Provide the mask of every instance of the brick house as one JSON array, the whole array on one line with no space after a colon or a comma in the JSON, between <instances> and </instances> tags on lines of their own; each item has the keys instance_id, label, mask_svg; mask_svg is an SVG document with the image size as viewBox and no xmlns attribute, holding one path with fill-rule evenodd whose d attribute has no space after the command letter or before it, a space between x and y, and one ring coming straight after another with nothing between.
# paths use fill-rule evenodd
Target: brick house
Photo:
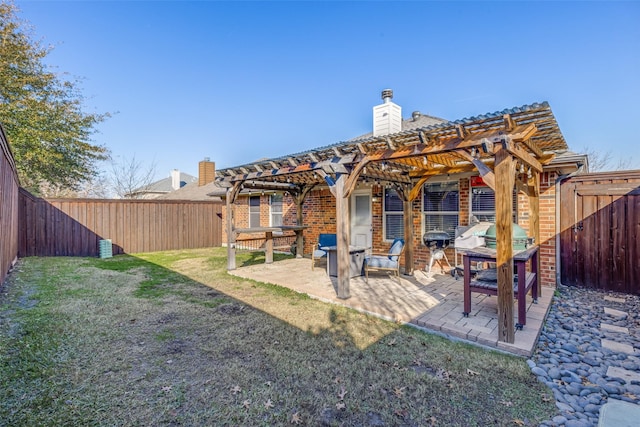
<instances>
[{"instance_id":1,"label":"brick house","mask_svg":"<svg viewBox=\"0 0 640 427\"><path fill-rule=\"evenodd\" d=\"M496 142L494 134L503 135L497 129L510 126L515 130L528 126L534 129L530 151L540 157L539 173L533 172L539 183L539 194L536 201L539 221L537 241L540 245L540 276L543 285L552 286L558 281L558 257L556 253L558 231L557 208L560 202L556 189L563 178L587 170L587 156L570 152L547 103L530 105L455 121L449 121L415 112L407 119L402 119L400 107L391 101L392 91L383 91L383 104L373 107L373 132L344 142L304 152L216 171L216 189L207 194L226 198L233 183L239 183L232 207L234 228L246 228L297 224L299 218L298 211L301 206L301 223L308 227L304 232L304 256L310 255L320 233L336 233L338 226L336 199L330 186L338 174L358 170L357 160L368 156L374 160L361 167L348 199L346 223L350 230L350 243L370 247L377 252L388 250L393 239L405 236L405 224L412 224L411 243L412 255L402 261L403 270L409 274L428 265L430 254L422 242L422 233L434 229L445 230L453 239L456 227L469 224L472 217L492 222L496 220L495 193L484 180L492 177L493 159L485 146ZM514 150L519 156L516 163L516 184L513 188L513 220L532 236L537 234L530 226L530 199L523 187L531 181L532 171L530 155ZM457 149L452 156L445 157L437 150L438 138L442 141L468 141L466 154ZM414 192L414 197L409 200L410 211L403 204L403 193ZM408 156L393 155L408 147L414 147ZM449 248L447 252L449 260L454 261L454 249ZM223 223L228 223L228 209L223 215ZM406 212L410 212L411 222L405 222ZM223 242L229 241L225 232Z\"/></svg>"}]
</instances>

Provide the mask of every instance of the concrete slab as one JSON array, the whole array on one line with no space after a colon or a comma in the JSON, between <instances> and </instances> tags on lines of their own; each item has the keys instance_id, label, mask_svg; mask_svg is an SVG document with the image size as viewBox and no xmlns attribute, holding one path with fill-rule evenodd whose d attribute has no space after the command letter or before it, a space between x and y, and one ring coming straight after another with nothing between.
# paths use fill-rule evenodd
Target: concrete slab
<instances>
[{"instance_id":1,"label":"concrete slab","mask_svg":"<svg viewBox=\"0 0 640 427\"><path fill-rule=\"evenodd\" d=\"M605 307L604 310L605 314L609 315L616 318L624 318L628 317L628 313L618 310L607 307Z\"/></svg>"},{"instance_id":2,"label":"concrete slab","mask_svg":"<svg viewBox=\"0 0 640 427\"><path fill-rule=\"evenodd\" d=\"M615 341L604 339L601 340L602 347L611 350L615 352L620 352L628 354L635 354L635 350L633 346L629 345L630 344L619 343Z\"/></svg>"},{"instance_id":3,"label":"concrete slab","mask_svg":"<svg viewBox=\"0 0 640 427\"><path fill-rule=\"evenodd\" d=\"M625 303L626 301L626 299L625 298L621 298L609 296L605 296L604 299L606 301L621 303Z\"/></svg>"},{"instance_id":4,"label":"concrete slab","mask_svg":"<svg viewBox=\"0 0 640 427\"><path fill-rule=\"evenodd\" d=\"M626 369L618 367L609 366L606 373L607 376L623 379L627 383L631 384L631 381L640 381L640 373L634 371L630 371Z\"/></svg>"},{"instance_id":5,"label":"concrete slab","mask_svg":"<svg viewBox=\"0 0 640 427\"><path fill-rule=\"evenodd\" d=\"M628 334L630 330L626 327L622 327L608 324L604 323L601 323L600 328L601 330L605 331L621 333L624 333Z\"/></svg>"},{"instance_id":6,"label":"concrete slab","mask_svg":"<svg viewBox=\"0 0 640 427\"><path fill-rule=\"evenodd\" d=\"M640 405L614 399L609 399L607 403L601 407L598 427L636 427L640 418Z\"/></svg>"}]
</instances>

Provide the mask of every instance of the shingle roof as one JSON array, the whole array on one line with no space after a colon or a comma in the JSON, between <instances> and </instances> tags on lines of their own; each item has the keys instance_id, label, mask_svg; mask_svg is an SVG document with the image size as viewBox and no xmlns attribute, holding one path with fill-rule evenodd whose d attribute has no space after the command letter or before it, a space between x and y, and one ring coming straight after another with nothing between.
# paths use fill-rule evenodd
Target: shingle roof
<instances>
[{"instance_id":1,"label":"shingle roof","mask_svg":"<svg viewBox=\"0 0 640 427\"><path fill-rule=\"evenodd\" d=\"M192 200L196 201L201 200L205 200L209 201L213 199L209 194L213 192L222 190L224 195L224 190L214 182L209 183L200 187L196 179L196 182L189 183L179 189L160 196L159 199L184 200Z\"/></svg>"},{"instance_id":2,"label":"shingle roof","mask_svg":"<svg viewBox=\"0 0 640 427\"><path fill-rule=\"evenodd\" d=\"M166 193L174 191L172 184L172 179L170 175L169 177L156 181L152 183L144 190L140 190L140 192L155 193ZM180 186L181 188L190 183L197 182L198 178L186 173L180 172Z\"/></svg>"}]
</instances>

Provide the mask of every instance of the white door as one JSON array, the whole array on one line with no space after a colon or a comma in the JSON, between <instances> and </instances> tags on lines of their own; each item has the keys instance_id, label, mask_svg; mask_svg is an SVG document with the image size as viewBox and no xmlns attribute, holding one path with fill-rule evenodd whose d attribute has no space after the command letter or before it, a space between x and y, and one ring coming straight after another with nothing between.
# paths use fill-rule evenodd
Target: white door
<instances>
[{"instance_id":1,"label":"white door","mask_svg":"<svg viewBox=\"0 0 640 427\"><path fill-rule=\"evenodd\" d=\"M368 248L372 248L372 218L371 195L370 190L355 190L350 197L350 225L351 245L359 246Z\"/></svg>"}]
</instances>

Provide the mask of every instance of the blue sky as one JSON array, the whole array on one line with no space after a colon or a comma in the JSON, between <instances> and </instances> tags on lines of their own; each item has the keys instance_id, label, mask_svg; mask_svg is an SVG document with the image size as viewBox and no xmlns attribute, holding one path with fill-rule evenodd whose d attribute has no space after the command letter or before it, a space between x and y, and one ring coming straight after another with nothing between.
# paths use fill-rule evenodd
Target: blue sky
<instances>
[{"instance_id":1,"label":"blue sky","mask_svg":"<svg viewBox=\"0 0 640 427\"><path fill-rule=\"evenodd\" d=\"M21 17L33 24L35 37L55 47L46 62L59 70L81 78L87 111L116 113L99 127L94 141L108 147L114 156L157 162L158 179L167 176L172 168L197 175L197 163L207 156L222 168L335 143L371 131L373 106L380 103L380 90L390 87L406 118L415 110L452 120L545 100L549 102L571 150L580 151L585 147L611 153L615 158L632 159L631 167L640 168L640 140L636 131L640 118L640 2L214 2L17 1Z\"/></svg>"}]
</instances>

